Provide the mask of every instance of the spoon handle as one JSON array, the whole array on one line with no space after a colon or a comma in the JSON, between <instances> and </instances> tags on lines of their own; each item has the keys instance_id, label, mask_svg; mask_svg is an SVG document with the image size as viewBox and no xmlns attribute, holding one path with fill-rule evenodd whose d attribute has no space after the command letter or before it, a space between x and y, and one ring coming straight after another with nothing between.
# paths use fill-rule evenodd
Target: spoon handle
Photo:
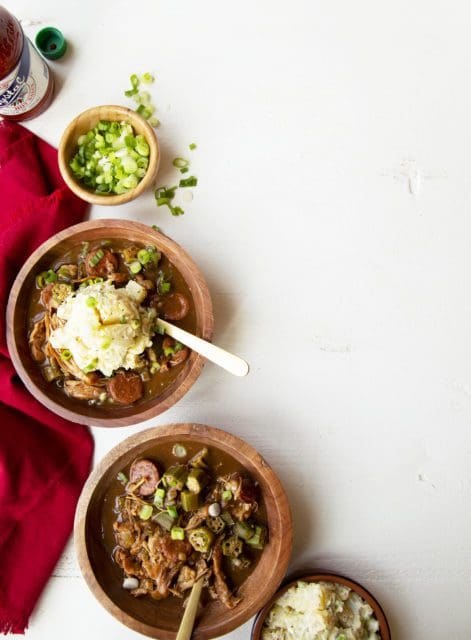
<instances>
[{"instance_id":1,"label":"spoon handle","mask_svg":"<svg viewBox=\"0 0 471 640\"><path fill-rule=\"evenodd\" d=\"M202 355L207 359L220 366L229 372L237 376L244 376L248 374L249 370L249 366L247 362L237 356L226 351L219 347L159 318L156 323L164 330L166 334L180 342Z\"/></svg>"},{"instance_id":2,"label":"spoon handle","mask_svg":"<svg viewBox=\"0 0 471 640\"><path fill-rule=\"evenodd\" d=\"M203 584L203 577L202 577L194 583L184 612L176 638L176 640L190 640L193 630L195 618L201 593Z\"/></svg>"}]
</instances>

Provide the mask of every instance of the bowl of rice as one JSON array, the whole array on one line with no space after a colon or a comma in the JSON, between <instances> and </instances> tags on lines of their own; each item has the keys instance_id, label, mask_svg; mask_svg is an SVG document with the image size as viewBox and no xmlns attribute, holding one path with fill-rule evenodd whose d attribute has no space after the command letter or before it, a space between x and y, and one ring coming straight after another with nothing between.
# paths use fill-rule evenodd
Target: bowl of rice
<instances>
[{"instance_id":1,"label":"bowl of rice","mask_svg":"<svg viewBox=\"0 0 471 640\"><path fill-rule=\"evenodd\" d=\"M251 640L391 640L390 629L384 611L378 602L364 587L349 579L339 575L324 572L304 574L295 578L290 578L265 606L256 617L252 631Z\"/></svg>"}]
</instances>

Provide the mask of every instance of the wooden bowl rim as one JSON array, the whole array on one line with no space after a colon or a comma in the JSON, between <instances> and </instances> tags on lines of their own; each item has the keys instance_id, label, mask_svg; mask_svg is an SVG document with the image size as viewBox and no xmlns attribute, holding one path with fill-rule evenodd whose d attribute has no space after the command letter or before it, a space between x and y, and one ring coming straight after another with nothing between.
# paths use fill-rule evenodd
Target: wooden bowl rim
<instances>
[{"instance_id":1,"label":"wooden bowl rim","mask_svg":"<svg viewBox=\"0 0 471 640\"><path fill-rule=\"evenodd\" d=\"M87 109L79 114L69 123L61 137L58 148L58 161L61 174L68 187L79 197L87 202L106 206L123 204L135 199L145 191L156 178L160 162L160 149L158 139L154 130L142 116L132 109L119 105L100 105ZM84 117L98 114L99 110L106 110L110 111L109 119L114 120L127 119L132 124L137 121L144 130L146 139L150 147L149 164L145 175L135 188L124 194L102 195L94 193L81 185L72 174L65 153L66 147L77 125ZM97 122L101 119L97 115ZM114 118L115 113L118 117Z\"/></svg>"},{"instance_id":2,"label":"wooden bowl rim","mask_svg":"<svg viewBox=\"0 0 471 640\"><path fill-rule=\"evenodd\" d=\"M82 222L67 228L53 235L41 245L30 255L17 275L10 291L6 314L6 335L7 345L15 370L30 393L51 411L64 418L80 424L105 427L121 427L133 425L155 417L178 402L199 377L206 360L200 355L195 353L194 361L188 372L168 397L142 411L141 405L136 405L136 412L128 416L88 416L58 404L38 387L30 376L27 368L23 365L15 339L14 322L17 302L24 283L27 276L43 256L57 245L71 238L76 234L102 228L109 229L112 236L115 229L134 230L147 234L150 241L153 237L157 245L162 243L162 237L165 243L171 245L185 263L190 267L200 289L205 313L202 314L204 321L200 328L203 339L211 341L213 335L214 323L211 298L205 278L196 264L185 250L171 238L142 223L123 219L100 219Z\"/></svg>"},{"instance_id":3,"label":"wooden bowl rim","mask_svg":"<svg viewBox=\"0 0 471 640\"><path fill-rule=\"evenodd\" d=\"M280 523L285 522L283 534L277 542L276 556L273 560L271 577L261 584L259 597L250 605L240 609L227 610L227 616L223 623L209 628L203 633L198 631L198 624L192 636L195 640L208 640L230 632L250 619L260 608L260 604L272 595L277 589L286 572L292 551L293 537L292 517L288 500L280 480L272 468L256 450L244 440L219 428L197 423L173 423L144 430L127 438L109 451L92 471L83 489L77 505L74 524L74 545L79 566L86 583L101 605L118 620L130 628L150 637L166 640L174 640L176 633L146 624L133 618L116 605L102 588L95 576L88 555L86 539L86 524L89 505L95 491L104 475L112 465L135 448L147 442L151 447L154 440L171 437L176 439L183 436L192 441L206 442L211 446L226 451L242 464L240 456L259 470L258 475L266 480L271 490L271 495L277 495L275 516Z\"/></svg>"},{"instance_id":4,"label":"wooden bowl rim","mask_svg":"<svg viewBox=\"0 0 471 640\"><path fill-rule=\"evenodd\" d=\"M276 601L291 587L301 581L310 582L318 582L322 581L336 583L349 587L364 599L371 607L379 623L381 640L391 640L391 631L386 616L382 607L376 598L366 588L356 581L343 575L332 572L328 570L317 569L306 570L297 571L289 575L284 581L280 589L276 592L259 612L254 621L251 634L251 640L260 640L263 624L270 610Z\"/></svg>"}]
</instances>

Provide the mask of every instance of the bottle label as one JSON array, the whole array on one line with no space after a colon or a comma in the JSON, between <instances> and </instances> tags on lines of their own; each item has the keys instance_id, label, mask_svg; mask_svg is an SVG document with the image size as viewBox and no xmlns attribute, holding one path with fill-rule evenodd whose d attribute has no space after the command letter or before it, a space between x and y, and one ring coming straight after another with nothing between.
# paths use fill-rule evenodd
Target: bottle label
<instances>
[{"instance_id":1,"label":"bottle label","mask_svg":"<svg viewBox=\"0 0 471 640\"><path fill-rule=\"evenodd\" d=\"M47 65L42 59L29 40L25 36L23 50L19 63L9 75L0 80L0 115L13 115L22 114L32 110L42 100L48 89L49 83L49 70Z\"/></svg>"}]
</instances>

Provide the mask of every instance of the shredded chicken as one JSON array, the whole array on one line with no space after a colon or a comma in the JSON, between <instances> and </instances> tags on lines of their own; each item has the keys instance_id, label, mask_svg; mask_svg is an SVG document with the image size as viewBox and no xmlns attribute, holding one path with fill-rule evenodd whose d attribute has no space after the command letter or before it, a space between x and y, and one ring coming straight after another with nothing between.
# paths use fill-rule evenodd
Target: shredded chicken
<instances>
[{"instance_id":1,"label":"shredded chicken","mask_svg":"<svg viewBox=\"0 0 471 640\"><path fill-rule=\"evenodd\" d=\"M103 392L103 388L98 386L93 386L86 383L82 381L72 380L68 380L64 382L64 387L66 392L70 397L83 400L98 400Z\"/></svg>"},{"instance_id":2,"label":"shredded chicken","mask_svg":"<svg viewBox=\"0 0 471 640\"><path fill-rule=\"evenodd\" d=\"M227 584L222 568L222 549L219 543L213 548L212 558L212 562L215 580L214 583L214 589L218 597L225 606L230 609L234 608L242 600L232 595Z\"/></svg>"},{"instance_id":3,"label":"shredded chicken","mask_svg":"<svg viewBox=\"0 0 471 640\"><path fill-rule=\"evenodd\" d=\"M44 362L46 357L43 348L44 343L46 339L46 328L45 319L43 318L34 324L34 326L29 338L29 342L30 346L31 354L33 358L36 362Z\"/></svg>"}]
</instances>

